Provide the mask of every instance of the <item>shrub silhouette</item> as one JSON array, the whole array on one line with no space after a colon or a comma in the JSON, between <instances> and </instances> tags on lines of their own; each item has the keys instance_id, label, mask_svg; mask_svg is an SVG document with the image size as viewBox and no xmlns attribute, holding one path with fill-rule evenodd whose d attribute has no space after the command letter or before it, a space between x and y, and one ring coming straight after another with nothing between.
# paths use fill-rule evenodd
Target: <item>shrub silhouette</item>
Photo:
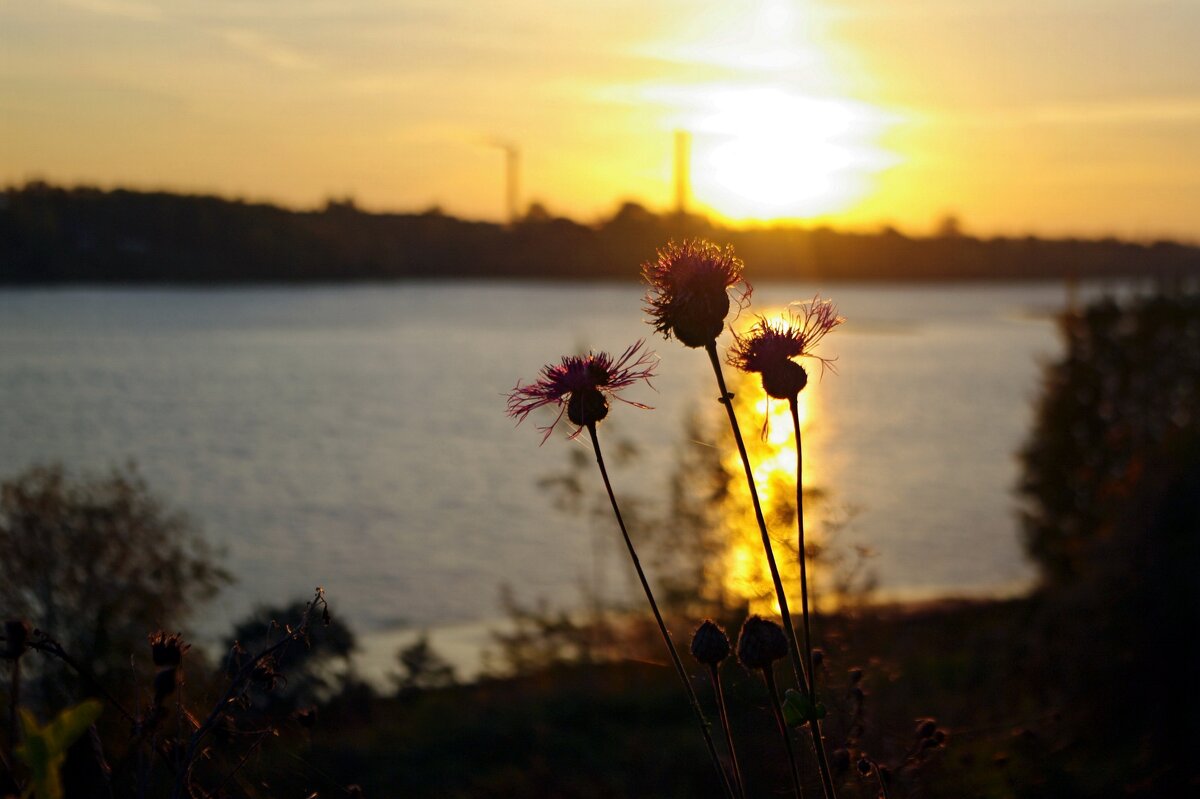
<instances>
[{"instance_id":1,"label":"shrub silhouette","mask_svg":"<svg viewBox=\"0 0 1200 799\"><path fill-rule=\"evenodd\" d=\"M1200 296L1151 296L1121 305L1109 298L1062 322L1068 350L1064 358L1048 368L1034 429L1021 454L1024 470L1020 490L1026 500L1023 516L1027 549L1050 581L1067 580L1077 575L1092 546L1124 509L1147 468L1163 445L1200 429Z\"/></svg>"},{"instance_id":2,"label":"shrub silhouette","mask_svg":"<svg viewBox=\"0 0 1200 799\"><path fill-rule=\"evenodd\" d=\"M204 540L197 535L186 517L165 507L154 497L133 465L114 469L103 477L72 477L59 465L33 467L0 485L0 603L6 616L23 618L55 638L67 652L86 659L88 668L100 679L128 666L129 654L144 650L148 631L181 626L200 603L212 596L229 578ZM60 665L46 660L31 686L47 701L61 707L69 678Z\"/></svg>"}]
</instances>

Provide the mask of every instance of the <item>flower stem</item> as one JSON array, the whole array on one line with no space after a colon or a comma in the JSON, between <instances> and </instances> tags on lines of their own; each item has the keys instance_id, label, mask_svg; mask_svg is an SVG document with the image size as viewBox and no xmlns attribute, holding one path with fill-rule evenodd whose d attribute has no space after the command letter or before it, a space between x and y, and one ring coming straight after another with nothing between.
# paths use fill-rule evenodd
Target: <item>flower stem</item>
<instances>
[{"instance_id":1,"label":"flower stem","mask_svg":"<svg viewBox=\"0 0 1200 799\"><path fill-rule=\"evenodd\" d=\"M21 675L21 658L22 652L18 650L12 664L11 673L9 732L9 747L15 749L19 742L20 727L18 723L18 712Z\"/></svg>"},{"instance_id":2,"label":"flower stem","mask_svg":"<svg viewBox=\"0 0 1200 799\"><path fill-rule=\"evenodd\" d=\"M718 704L721 721L726 737L728 747L730 754L732 771L739 795L744 798L746 794L745 786L735 748L732 729L728 716L722 684L720 680L717 663L711 663L710 668L710 674Z\"/></svg>"},{"instance_id":3,"label":"flower stem","mask_svg":"<svg viewBox=\"0 0 1200 799\"><path fill-rule=\"evenodd\" d=\"M798 647L784 588L779 573L757 491L748 455L732 403L733 394L728 393L714 339L706 346L721 394L719 401L725 406L734 437L742 462L751 499L761 536L762 543L778 601L785 634L789 644L789 653L798 684L807 692L807 680Z\"/></svg>"},{"instance_id":4,"label":"flower stem","mask_svg":"<svg viewBox=\"0 0 1200 799\"><path fill-rule=\"evenodd\" d=\"M789 402L794 430L796 457L796 511L800 570L804 648L808 679L807 692L811 706L815 708L817 704L816 672L814 667L807 582L807 557L803 503L803 453L797 395L790 398ZM836 799L819 722L815 719L809 722L824 791L828 799Z\"/></svg>"},{"instance_id":5,"label":"flower stem","mask_svg":"<svg viewBox=\"0 0 1200 799\"><path fill-rule=\"evenodd\" d=\"M684 687L698 722L713 764L720 775L725 794L728 798L735 796L727 773L722 765L711 737L708 723L705 718L698 699L670 636L625 525L605 466L595 424L593 422L586 425L592 442L598 466L616 518L628 551L676 671Z\"/></svg>"},{"instance_id":6,"label":"flower stem","mask_svg":"<svg viewBox=\"0 0 1200 799\"><path fill-rule=\"evenodd\" d=\"M771 697L771 705L775 715L780 734L783 740L790 766L794 792L798 799L802 799L803 793L797 764L792 744L789 728L783 716L780 697L771 665L766 665L761 668L762 673Z\"/></svg>"}]
</instances>

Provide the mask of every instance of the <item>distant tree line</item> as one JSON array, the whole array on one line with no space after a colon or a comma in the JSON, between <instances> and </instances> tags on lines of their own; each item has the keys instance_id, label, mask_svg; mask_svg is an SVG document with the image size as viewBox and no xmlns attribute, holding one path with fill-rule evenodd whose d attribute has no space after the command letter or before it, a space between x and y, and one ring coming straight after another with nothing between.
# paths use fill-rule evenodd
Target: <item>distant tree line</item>
<instances>
[{"instance_id":1,"label":"distant tree line","mask_svg":"<svg viewBox=\"0 0 1200 799\"><path fill-rule=\"evenodd\" d=\"M348 201L331 201L321 210L300 211L209 196L58 187L35 181L0 192L0 284L324 282L460 278L520 278L561 280L630 279L667 239L699 236L733 244L761 279L842 280L1001 280L1134 277L1181 281L1200 273L1200 248L1172 242L1137 243L1106 239L977 238L961 234L956 223L929 237L911 237L889 228L877 233L851 233L789 224L729 230L696 215L657 215L634 203L625 203L611 218L589 225L554 216L538 205L512 226L458 219L433 209L420 213L368 213Z\"/></svg>"}]
</instances>

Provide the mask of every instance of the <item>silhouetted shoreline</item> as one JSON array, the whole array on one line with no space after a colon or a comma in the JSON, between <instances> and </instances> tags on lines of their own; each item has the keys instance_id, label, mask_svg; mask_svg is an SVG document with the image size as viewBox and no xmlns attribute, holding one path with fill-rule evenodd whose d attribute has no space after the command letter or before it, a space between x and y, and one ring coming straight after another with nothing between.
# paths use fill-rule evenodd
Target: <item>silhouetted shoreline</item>
<instances>
[{"instance_id":1,"label":"silhouetted shoreline","mask_svg":"<svg viewBox=\"0 0 1200 799\"><path fill-rule=\"evenodd\" d=\"M652 257L665 240L699 236L732 244L760 280L852 281L1009 281L1129 278L1184 282L1200 274L1200 247L1168 241L1137 243L1115 239L977 238L949 230L939 236L911 237L889 228L877 233L855 233L787 224L749 229L726 228L694 215L657 215L634 203L625 203L612 218L590 225L551 215L538 205L513 226L459 219L433 209L420 213L370 213L349 202L330 201L322 210L300 211L209 196L57 186L34 182L0 192L0 285L154 284L159 285L342 283L442 279L588 281L637 279L639 264Z\"/></svg>"}]
</instances>

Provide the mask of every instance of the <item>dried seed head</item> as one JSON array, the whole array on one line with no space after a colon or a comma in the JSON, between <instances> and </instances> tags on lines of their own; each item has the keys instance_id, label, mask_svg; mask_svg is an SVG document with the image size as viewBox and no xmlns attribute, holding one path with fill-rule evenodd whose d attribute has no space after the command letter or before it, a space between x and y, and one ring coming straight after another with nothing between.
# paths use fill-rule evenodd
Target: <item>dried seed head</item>
<instances>
[{"instance_id":1,"label":"dried seed head","mask_svg":"<svg viewBox=\"0 0 1200 799\"><path fill-rule=\"evenodd\" d=\"M787 640L781 625L756 615L748 618L742 627L737 646L737 655L740 662L748 668L768 668L773 662L786 656L788 648Z\"/></svg>"},{"instance_id":2,"label":"dried seed head","mask_svg":"<svg viewBox=\"0 0 1200 799\"><path fill-rule=\"evenodd\" d=\"M698 662L708 665L717 665L730 654L730 643L726 633L715 623L710 619L702 622L693 635L691 643L691 653Z\"/></svg>"},{"instance_id":3,"label":"dried seed head","mask_svg":"<svg viewBox=\"0 0 1200 799\"><path fill-rule=\"evenodd\" d=\"M25 646L31 633L31 625L23 619L9 619L4 624L5 641L3 649L0 649L0 657L11 660L16 660L23 654Z\"/></svg>"},{"instance_id":4,"label":"dried seed head","mask_svg":"<svg viewBox=\"0 0 1200 799\"><path fill-rule=\"evenodd\" d=\"M163 631L159 630L149 636L152 658L154 665L159 668L176 668L181 665L183 654L190 649L190 645L184 642L180 633L169 635Z\"/></svg>"}]
</instances>

